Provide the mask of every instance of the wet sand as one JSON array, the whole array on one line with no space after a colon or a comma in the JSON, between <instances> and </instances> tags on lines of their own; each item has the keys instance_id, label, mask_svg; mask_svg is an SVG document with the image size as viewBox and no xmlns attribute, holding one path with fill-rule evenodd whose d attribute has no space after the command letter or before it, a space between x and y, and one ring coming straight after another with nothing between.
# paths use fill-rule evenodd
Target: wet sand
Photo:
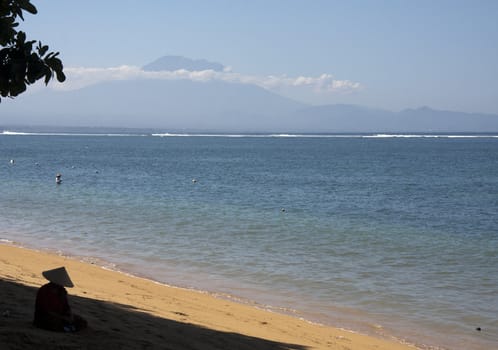
<instances>
[{"instance_id":1,"label":"wet sand","mask_svg":"<svg viewBox=\"0 0 498 350\"><path fill-rule=\"evenodd\" d=\"M321 349L364 350L371 349L400 350L415 349L413 346L311 323L304 320L217 298L207 293L169 286L107 269L71 258L22 248L7 244L0 244L0 349L186 349ZM56 333L35 328L32 324L36 292L39 287L47 282L40 272L65 265L76 287L68 289L70 304L74 312L86 318L90 328L76 333Z\"/></svg>"}]
</instances>

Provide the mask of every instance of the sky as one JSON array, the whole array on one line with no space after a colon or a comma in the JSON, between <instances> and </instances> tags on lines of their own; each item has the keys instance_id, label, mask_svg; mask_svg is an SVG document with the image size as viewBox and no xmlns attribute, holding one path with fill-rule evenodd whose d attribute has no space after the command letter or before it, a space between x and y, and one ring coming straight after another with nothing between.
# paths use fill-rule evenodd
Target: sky
<instances>
[{"instance_id":1,"label":"sky","mask_svg":"<svg viewBox=\"0 0 498 350\"><path fill-rule=\"evenodd\" d=\"M69 77L63 88L78 87L96 80L135 77L141 74L141 67L165 55L176 55L219 62L228 68L219 75L212 72L182 72L185 78L218 79L253 83L299 101L314 104L354 104L397 111L407 108L426 106L437 109L498 114L498 1L394 0L361 1L305 0L91 0L84 1L63 0L31 0L38 10L38 15L26 15L21 27L31 40L40 40L59 53Z\"/></svg>"}]
</instances>

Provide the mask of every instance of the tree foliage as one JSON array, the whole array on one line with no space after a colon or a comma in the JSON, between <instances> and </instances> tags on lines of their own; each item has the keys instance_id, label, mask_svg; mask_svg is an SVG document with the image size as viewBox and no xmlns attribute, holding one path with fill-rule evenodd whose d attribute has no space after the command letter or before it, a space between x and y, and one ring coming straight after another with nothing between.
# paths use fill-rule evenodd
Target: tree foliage
<instances>
[{"instance_id":1,"label":"tree foliage","mask_svg":"<svg viewBox=\"0 0 498 350\"><path fill-rule=\"evenodd\" d=\"M28 85L32 84L41 79L47 84L55 76L59 82L63 82L65 78L63 71L63 65L61 61L58 57L59 53L49 52L49 47L36 40L27 40L26 34L22 31L16 30L19 25L18 18L24 21L24 12L32 14L37 14L37 8L28 0L0 0L0 95L3 97L14 97L26 91Z\"/></svg>"}]
</instances>

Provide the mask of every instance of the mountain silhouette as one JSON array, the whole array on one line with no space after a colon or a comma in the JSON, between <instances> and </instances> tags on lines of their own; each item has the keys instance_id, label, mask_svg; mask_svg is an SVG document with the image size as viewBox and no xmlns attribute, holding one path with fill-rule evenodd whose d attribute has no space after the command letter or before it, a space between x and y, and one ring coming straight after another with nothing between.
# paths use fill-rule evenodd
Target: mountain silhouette
<instances>
[{"instance_id":1,"label":"mountain silhouette","mask_svg":"<svg viewBox=\"0 0 498 350\"><path fill-rule=\"evenodd\" d=\"M167 130L208 130L250 132L311 132L315 133L346 132L498 132L498 115L441 111L425 107L397 112L354 105L339 104L315 106L309 105L284 97L255 85L218 80L196 81L185 79L168 80L152 79L135 79L108 81L70 91L59 91L44 89L36 93L24 94L13 100L3 99L0 105L0 126L17 125L130 128L151 128ZM223 65L203 60L193 60L179 56L166 56L144 66L145 71L171 71L182 69L193 71L208 70L223 71Z\"/></svg>"},{"instance_id":2,"label":"mountain silhouette","mask_svg":"<svg viewBox=\"0 0 498 350\"><path fill-rule=\"evenodd\" d=\"M200 71L207 70L222 71L226 68L222 64L208 61L203 59L199 59L195 60L191 59L181 56L164 56L142 67L143 71L173 71L183 69L190 71Z\"/></svg>"}]
</instances>

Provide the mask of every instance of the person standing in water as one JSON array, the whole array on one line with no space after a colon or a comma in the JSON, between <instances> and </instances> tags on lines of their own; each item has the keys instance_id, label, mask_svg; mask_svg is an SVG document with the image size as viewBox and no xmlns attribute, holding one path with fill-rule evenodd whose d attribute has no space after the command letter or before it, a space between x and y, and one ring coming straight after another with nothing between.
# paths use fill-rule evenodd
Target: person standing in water
<instances>
[{"instance_id":1,"label":"person standing in water","mask_svg":"<svg viewBox=\"0 0 498 350\"><path fill-rule=\"evenodd\" d=\"M56 184L61 184L62 182L61 176L62 176L59 172L56 176Z\"/></svg>"}]
</instances>

